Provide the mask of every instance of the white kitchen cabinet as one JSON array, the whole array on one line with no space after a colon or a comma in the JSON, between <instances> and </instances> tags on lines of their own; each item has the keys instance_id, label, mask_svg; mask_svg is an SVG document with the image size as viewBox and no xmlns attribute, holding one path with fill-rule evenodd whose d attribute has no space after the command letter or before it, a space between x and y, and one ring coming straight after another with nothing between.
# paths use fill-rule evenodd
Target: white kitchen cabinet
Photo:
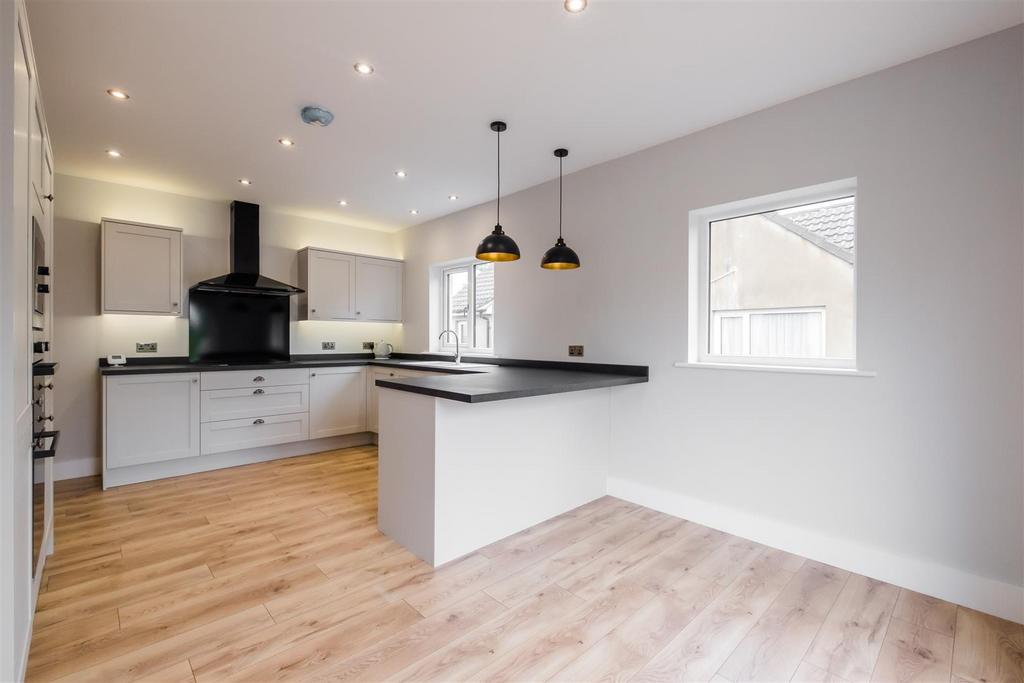
<instances>
[{"instance_id":1,"label":"white kitchen cabinet","mask_svg":"<svg viewBox=\"0 0 1024 683\"><path fill-rule=\"evenodd\" d=\"M356 316L358 320L373 321L398 322L402 320L403 263L395 260L359 256L356 260Z\"/></svg>"},{"instance_id":2,"label":"white kitchen cabinet","mask_svg":"<svg viewBox=\"0 0 1024 683\"><path fill-rule=\"evenodd\" d=\"M201 427L202 435L202 451L204 455L306 440L309 438L309 420L307 412L292 414L263 416L203 423Z\"/></svg>"},{"instance_id":3,"label":"white kitchen cabinet","mask_svg":"<svg viewBox=\"0 0 1024 683\"><path fill-rule=\"evenodd\" d=\"M379 398L379 390L376 384L376 379L384 379L407 378L436 375L441 373L385 367L367 367L366 396L366 431L378 432L379 416L378 406Z\"/></svg>"},{"instance_id":4,"label":"white kitchen cabinet","mask_svg":"<svg viewBox=\"0 0 1024 683\"><path fill-rule=\"evenodd\" d=\"M45 216L51 212L53 172L49 140L48 141L41 102L36 98L30 117L30 173L34 198L37 208Z\"/></svg>"},{"instance_id":5,"label":"white kitchen cabinet","mask_svg":"<svg viewBox=\"0 0 1024 683\"><path fill-rule=\"evenodd\" d=\"M182 230L178 229L109 219L102 219L102 309L104 313L117 313L163 315L180 315L182 308Z\"/></svg>"},{"instance_id":6,"label":"white kitchen cabinet","mask_svg":"<svg viewBox=\"0 0 1024 683\"><path fill-rule=\"evenodd\" d=\"M309 386L303 384L291 386L272 386L252 388L238 388L214 390L202 390L201 406L202 422L209 422L259 416L301 413L307 412L309 407Z\"/></svg>"},{"instance_id":7,"label":"white kitchen cabinet","mask_svg":"<svg viewBox=\"0 0 1024 683\"><path fill-rule=\"evenodd\" d=\"M203 391L249 387L254 388L280 386L303 385L308 384L308 370L304 368L284 368L280 369L234 370L202 372L201 387Z\"/></svg>"},{"instance_id":8,"label":"white kitchen cabinet","mask_svg":"<svg viewBox=\"0 0 1024 683\"><path fill-rule=\"evenodd\" d=\"M306 291L298 297L298 316L300 320L350 320L384 322L400 322L402 318L403 262L398 260L364 256L312 247L307 247L299 251L299 287Z\"/></svg>"},{"instance_id":9,"label":"white kitchen cabinet","mask_svg":"<svg viewBox=\"0 0 1024 683\"><path fill-rule=\"evenodd\" d=\"M362 432L366 430L366 369L362 367L333 367L310 370L309 386L310 396L310 429L309 438L314 439Z\"/></svg>"},{"instance_id":10,"label":"white kitchen cabinet","mask_svg":"<svg viewBox=\"0 0 1024 683\"><path fill-rule=\"evenodd\" d=\"M168 373L164 374L144 374L106 377L104 388L104 451L106 468L114 468L200 456L200 386L198 373Z\"/></svg>"},{"instance_id":11,"label":"white kitchen cabinet","mask_svg":"<svg viewBox=\"0 0 1024 683\"><path fill-rule=\"evenodd\" d=\"M298 298L299 320L356 320L356 257L351 254L313 248L305 248L299 252L299 287L306 291Z\"/></svg>"}]
</instances>

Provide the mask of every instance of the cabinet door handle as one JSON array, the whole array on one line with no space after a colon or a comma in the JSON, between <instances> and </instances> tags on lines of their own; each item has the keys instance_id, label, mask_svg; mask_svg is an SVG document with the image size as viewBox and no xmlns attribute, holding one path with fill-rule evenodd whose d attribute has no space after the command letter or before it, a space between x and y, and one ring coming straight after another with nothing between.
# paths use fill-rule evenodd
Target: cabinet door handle
<instances>
[{"instance_id":1,"label":"cabinet door handle","mask_svg":"<svg viewBox=\"0 0 1024 683\"><path fill-rule=\"evenodd\" d=\"M265 393L263 389L259 388L255 390L254 390L253 394L256 395L262 395Z\"/></svg>"},{"instance_id":2,"label":"cabinet door handle","mask_svg":"<svg viewBox=\"0 0 1024 683\"><path fill-rule=\"evenodd\" d=\"M54 196L52 193L44 196L44 199L46 199L51 202L55 201L54 200Z\"/></svg>"},{"instance_id":3,"label":"cabinet door handle","mask_svg":"<svg viewBox=\"0 0 1024 683\"><path fill-rule=\"evenodd\" d=\"M255 376L252 381L257 382L261 382L265 381L265 378L262 376Z\"/></svg>"},{"instance_id":4,"label":"cabinet door handle","mask_svg":"<svg viewBox=\"0 0 1024 683\"><path fill-rule=\"evenodd\" d=\"M253 425L259 425L264 424L264 420L262 419L256 419L255 421L254 419Z\"/></svg>"},{"instance_id":5,"label":"cabinet door handle","mask_svg":"<svg viewBox=\"0 0 1024 683\"><path fill-rule=\"evenodd\" d=\"M54 419L53 416L39 416L41 417L37 418L37 422L43 423L41 422L51 421Z\"/></svg>"},{"instance_id":6,"label":"cabinet door handle","mask_svg":"<svg viewBox=\"0 0 1024 683\"><path fill-rule=\"evenodd\" d=\"M192 383L198 383L198 378L194 378L190 381L192 381Z\"/></svg>"},{"instance_id":7,"label":"cabinet door handle","mask_svg":"<svg viewBox=\"0 0 1024 683\"><path fill-rule=\"evenodd\" d=\"M314 372L315 373L311 373L311 377L316 377L316 373Z\"/></svg>"}]
</instances>

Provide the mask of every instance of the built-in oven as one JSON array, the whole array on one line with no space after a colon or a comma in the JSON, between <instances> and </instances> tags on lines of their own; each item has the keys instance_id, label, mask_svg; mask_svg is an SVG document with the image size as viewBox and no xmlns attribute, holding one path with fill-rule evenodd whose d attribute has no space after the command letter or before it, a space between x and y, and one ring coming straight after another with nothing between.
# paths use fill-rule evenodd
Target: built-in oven
<instances>
[{"instance_id":1,"label":"built-in oven","mask_svg":"<svg viewBox=\"0 0 1024 683\"><path fill-rule=\"evenodd\" d=\"M31 566L35 569L40 553L45 529L46 483L45 469L47 461L55 455L59 434L53 425L53 386L55 366L50 357L50 332L47 311L49 307L50 285L50 271L45 236L37 220L32 217L32 258L33 288L31 321L33 346L32 386L33 440L32 458L33 462L32 501L32 551Z\"/></svg>"}]
</instances>

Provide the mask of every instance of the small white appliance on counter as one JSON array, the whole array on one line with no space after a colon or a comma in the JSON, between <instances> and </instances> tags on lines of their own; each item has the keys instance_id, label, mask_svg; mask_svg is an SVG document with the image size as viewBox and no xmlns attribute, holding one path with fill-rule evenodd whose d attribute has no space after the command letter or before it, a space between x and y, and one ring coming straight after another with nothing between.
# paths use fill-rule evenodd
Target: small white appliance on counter
<instances>
[{"instance_id":1,"label":"small white appliance on counter","mask_svg":"<svg viewBox=\"0 0 1024 683\"><path fill-rule=\"evenodd\" d=\"M126 357L122 354L110 354L107 358L108 365L113 366L120 366L126 364Z\"/></svg>"},{"instance_id":2,"label":"small white appliance on counter","mask_svg":"<svg viewBox=\"0 0 1024 683\"><path fill-rule=\"evenodd\" d=\"M382 340L374 344L374 355L376 359L388 359L393 351L393 345Z\"/></svg>"}]
</instances>

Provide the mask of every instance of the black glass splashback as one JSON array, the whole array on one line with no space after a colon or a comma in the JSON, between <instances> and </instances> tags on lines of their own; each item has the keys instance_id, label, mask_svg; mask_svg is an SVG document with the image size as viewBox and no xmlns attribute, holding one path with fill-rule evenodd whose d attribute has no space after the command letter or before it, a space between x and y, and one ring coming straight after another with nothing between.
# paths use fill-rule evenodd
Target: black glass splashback
<instances>
[{"instance_id":1,"label":"black glass splashback","mask_svg":"<svg viewBox=\"0 0 1024 683\"><path fill-rule=\"evenodd\" d=\"M191 362L234 363L286 360L290 359L290 298L249 294L203 291L195 289L190 291L189 312L189 358Z\"/></svg>"}]
</instances>

